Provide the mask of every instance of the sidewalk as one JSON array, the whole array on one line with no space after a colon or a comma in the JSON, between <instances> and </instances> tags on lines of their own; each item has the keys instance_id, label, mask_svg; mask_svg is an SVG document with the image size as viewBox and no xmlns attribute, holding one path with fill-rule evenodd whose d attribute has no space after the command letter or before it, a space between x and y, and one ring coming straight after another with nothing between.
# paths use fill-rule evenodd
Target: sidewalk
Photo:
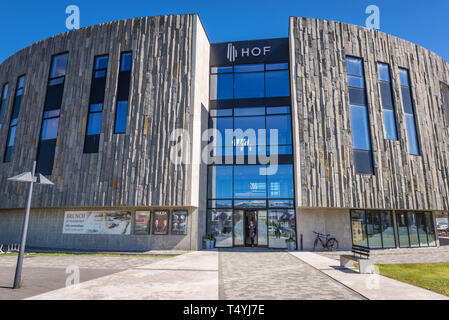
<instances>
[{"instance_id":1,"label":"sidewalk","mask_svg":"<svg viewBox=\"0 0 449 320\"><path fill-rule=\"evenodd\" d=\"M84 282L74 286L60 289L29 298L29 300L152 300L218 300L218 251L202 251L194 252L146 265L134 268L96 279Z\"/></svg>"},{"instance_id":2,"label":"sidewalk","mask_svg":"<svg viewBox=\"0 0 449 320\"><path fill-rule=\"evenodd\" d=\"M310 252L290 252L291 255L319 270L339 282L370 300L449 300L449 297L444 296L428 290L408 284L376 274L359 274L357 271L340 267L339 261L332 259Z\"/></svg>"}]
</instances>

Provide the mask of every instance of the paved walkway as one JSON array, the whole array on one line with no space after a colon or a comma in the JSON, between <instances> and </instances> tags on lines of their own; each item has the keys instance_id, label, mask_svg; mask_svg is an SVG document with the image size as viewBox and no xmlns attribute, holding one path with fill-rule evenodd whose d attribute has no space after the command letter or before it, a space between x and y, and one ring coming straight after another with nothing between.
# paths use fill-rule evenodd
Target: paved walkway
<instances>
[{"instance_id":1,"label":"paved walkway","mask_svg":"<svg viewBox=\"0 0 449 320\"><path fill-rule=\"evenodd\" d=\"M69 274L66 273L68 267L72 268L75 267L79 269L79 277L81 282L92 280L129 269L149 264L170 258L138 257L129 257L125 256L121 257L85 256L72 255L68 256L32 256L26 255L24 261L22 277L23 286L18 290L11 290L13 282L17 260L17 255L6 256L0 254L0 300L10 300L23 299L65 287Z\"/></svg>"},{"instance_id":2,"label":"paved walkway","mask_svg":"<svg viewBox=\"0 0 449 320\"><path fill-rule=\"evenodd\" d=\"M156 262L81 283L77 285L46 293L30 298L32 300L188 300L192 299L199 300L218 300L218 252L203 252L190 253Z\"/></svg>"},{"instance_id":3,"label":"paved walkway","mask_svg":"<svg viewBox=\"0 0 449 320\"><path fill-rule=\"evenodd\" d=\"M291 252L248 248L244 249L219 250L194 252L169 258L133 257L37 256L25 259L24 268L24 288L12 291L9 286L12 282L16 257L0 256L0 299L64 299L71 300L83 299L92 300L96 299L209 300L223 299L228 300L283 299L308 300L393 299L449 299L433 292L377 275L361 275L353 270L339 268L338 261L319 254L308 252ZM82 283L65 288L67 278L66 266L79 266Z\"/></svg>"},{"instance_id":4,"label":"paved walkway","mask_svg":"<svg viewBox=\"0 0 449 320\"><path fill-rule=\"evenodd\" d=\"M321 271L346 286L351 288L370 300L449 300L449 297L444 296L425 289L401 282L376 274L360 274L356 271L340 267L338 261L325 257L321 255L309 252L290 252L293 256Z\"/></svg>"},{"instance_id":5,"label":"paved walkway","mask_svg":"<svg viewBox=\"0 0 449 320\"><path fill-rule=\"evenodd\" d=\"M251 249L220 250L220 299L231 300L255 300L259 299L268 300L346 300L361 299L364 298L310 266L294 257L287 252L279 252L271 250Z\"/></svg>"}]
</instances>

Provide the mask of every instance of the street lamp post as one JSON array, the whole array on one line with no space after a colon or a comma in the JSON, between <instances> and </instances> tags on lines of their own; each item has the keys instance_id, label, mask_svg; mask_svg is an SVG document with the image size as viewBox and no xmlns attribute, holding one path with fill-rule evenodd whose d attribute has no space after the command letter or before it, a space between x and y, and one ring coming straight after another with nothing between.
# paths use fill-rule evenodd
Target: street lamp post
<instances>
[{"instance_id":1,"label":"street lamp post","mask_svg":"<svg viewBox=\"0 0 449 320\"><path fill-rule=\"evenodd\" d=\"M30 210L32 199L33 187L34 183L41 184L49 185L53 185L53 183L40 174L35 178L36 162L34 160L32 172L26 172L16 176L9 178L8 181L19 182L30 182L30 187L28 197L27 205L25 215L23 222L21 241L17 264L16 269L13 288L16 289L20 287L23 260L25 249L29 220Z\"/></svg>"}]
</instances>

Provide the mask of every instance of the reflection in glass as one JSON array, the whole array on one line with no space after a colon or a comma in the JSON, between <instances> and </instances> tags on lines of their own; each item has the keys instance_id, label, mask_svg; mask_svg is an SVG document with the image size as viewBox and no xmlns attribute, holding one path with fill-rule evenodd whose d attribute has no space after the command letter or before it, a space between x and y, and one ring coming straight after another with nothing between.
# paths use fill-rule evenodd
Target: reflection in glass
<instances>
[{"instance_id":1,"label":"reflection in glass","mask_svg":"<svg viewBox=\"0 0 449 320\"><path fill-rule=\"evenodd\" d=\"M423 214L425 215L427 229L428 241L429 246L436 246L436 240L433 218L433 216L431 212L427 212Z\"/></svg>"},{"instance_id":2,"label":"reflection in glass","mask_svg":"<svg viewBox=\"0 0 449 320\"><path fill-rule=\"evenodd\" d=\"M268 241L267 232L268 232L267 225L267 211L265 210L261 210L257 211L258 216L258 220L257 227L258 228L257 233L258 246L266 246L268 245Z\"/></svg>"},{"instance_id":3,"label":"reflection in glass","mask_svg":"<svg viewBox=\"0 0 449 320\"><path fill-rule=\"evenodd\" d=\"M232 175L233 167L231 166L208 166L208 179L209 183L208 190L208 195L209 199L232 199L232 179L233 173Z\"/></svg>"},{"instance_id":4,"label":"reflection in glass","mask_svg":"<svg viewBox=\"0 0 449 320\"><path fill-rule=\"evenodd\" d=\"M217 74L215 75L211 75L210 94L210 100L229 99L233 99L233 74Z\"/></svg>"},{"instance_id":5,"label":"reflection in glass","mask_svg":"<svg viewBox=\"0 0 449 320\"><path fill-rule=\"evenodd\" d=\"M115 133L125 133L126 131L127 112L128 106L128 101L119 101L118 100L117 105L115 124Z\"/></svg>"},{"instance_id":6,"label":"reflection in glass","mask_svg":"<svg viewBox=\"0 0 449 320\"><path fill-rule=\"evenodd\" d=\"M208 203L208 207L211 208L232 208L232 200L225 200L220 199L216 200L209 200Z\"/></svg>"},{"instance_id":7,"label":"reflection in glass","mask_svg":"<svg viewBox=\"0 0 449 320\"><path fill-rule=\"evenodd\" d=\"M266 81L266 97L281 97L290 95L289 84L289 74L288 70L284 70L280 71L271 71L265 73Z\"/></svg>"},{"instance_id":8,"label":"reflection in glass","mask_svg":"<svg viewBox=\"0 0 449 320\"><path fill-rule=\"evenodd\" d=\"M426 228L427 230L426 223L425 214L416 214L416 218L418 231L419 239L419 244L421 247L424 246L428 246L427 235L427 233Z\"/></svg>"},{"instance_id":9,"label":"reflection in glass","mask_svg":"<svg viewBox=\"0 0 449 320\"><path fill-rule=\"evenodd\" d=\"M48 119L49 120L44 120L42 128L41 140L50 140L55 139L57 138L59 121L59 116L58 118Z\"/></svg>"},{"instance_id":10,"label":"reflection in glass","mask_svg":"<svg viewBox=\"0 0 449 320\"><path fill-rule=\"evenodd\" d=\"M215 239L215 247L219 248L222 247L232 247L233 243L232 230L233 223L232 216L232 210L228 209L209 209L208 212L208 218L207 229L208 234L214 235Z\"/></svg>"},{"instance_id":11,"label":"reflection in glass","mask_svg":"<svg viewBox=\"0 0 449 320\"><path fill-rule=\"evenodd\" d=\"M93 113L89 114L88 122L87 135L96 135L101 133L102 113L100 112L96 113Z\"/></svg>"},{"instance_id":12,"label":"reflection in glass","mask_svg":"<svg viewBox=\"0 0 449 320\"><path fill-rule=\"evenodd\" d=\"M397 221L398 234L400 247L410 247L408 232L407 220L406 213L398 213L396 217Z\"/></svg>"},{"instance_id":13,"label":"reflection in glass","mask_svg":"<svg viewBox=\"0 0 449 320\"><path fill-rule=\"evenodd\" d=\"M367 212L366 218L367 218L366 230L367 230L368 241L369 247L374 249L377 248L382 248L381 227L380 217L380 213L378 212Z\"/></svg>"},{"instance_id":14,"label":"reflection in glass","mask_svg":"<svg viewBox=\"0 0 449 320\"><path fill-rule=\"evenodd\" d=\"M382 217L382 231L383 247L386 248L392 248L396 247L396 243L395 239L393 221L393 217L391 212L383 212L381 213Z\"/></svg>"},{"instance_id":15,"label":"reflection in glass","mask_svg":"<svg viewBox=\"0 0 449 320\"><path fill-rule=\"evenodd\" d=\"M409 150L410 154L415 155L419 155L419 151L417 137L415 123L414 115L410 114L405 114L406 123L407 131L407 135Z\"/></svg>"},{"instance_id":16,"label":"reflection in glass","mask_svg":"<svg viewBox=\"0 0 449 320\"><path fill-rule=\"evenodd\" d=\"M277 130L278 136L278 140L277 145L291 145L292 141L291 140L291 124L290 115L275 115L266 117L267 129L267 138L269 139L271 130ZM269 145L274 144L269 140Z\"/></svg>"},{"instance_id":17,"label":"reflection in glass","mask_svg":"<svg viewBox=\"0 0 449 320\"><path fill-rule=\"evenodd\" d=\"M234 208L266 208L266 200L234 200Z\"/></svg>"},{"instance_id":18,"label":"reflection in glass","mask_svg":"<svg viewBox=\"0 0 449 320\"><path fill-rule=\"evenodd\" d=\"M389 109L383 109L383 115L385 128L386 134L386 138L389 140L397 140L397 135L394 111Z\"/></svg>"},{"instance_id":19,"label":"reflection in glass","mask_svg":"<svg viewBox=\"0 0 449 320\"><path fill-rule=\"evenodd\" d=\"M68 52L64 54L58 55L53 57L51 70L50 75L50 79L65 76L66 72L66 68L68 59Z\"/></svg>"},{"instance_id":20,"label":"reflection in glass","mask_svg":"<svg viewBox=\"0 0 449 320\"><path fill-rule=\"evenodd\" d=\"M410 246L413 247L418 247L419 245L418 228L415 213L413 212L408 212L407 215L408 228L410 241Z\"/></svg>"},{"instance_id":21,"label":"reflection in glass","mask_svg":"<svg viewBox=\"0 0 449 320\"><path fill-rule=\"evenodd\" d=\"M370 142L368 120L367 115L367 111L366 107L362 106L351 105L350 109L351 115L351 125L352 131L353 145L354 149L370 150Z\"/></svg>"},{"instance_id":22,"label":"reflection in glass","mask_svg":"<svg viewBox=\"0 0 449 320\"><path fill-rule=\"evenodd\" d=\"M268 198L293 198L293 170L292 165L278 165L278 168L276 174L267 176L268 186L269 190L268 191Z\"/></svg>"},{"instance_id":23,"label":"reflection in glass","mask_svg":"<svg viewBox=\"0 0 449 320\"><path fill-rule=\"evenodd\" d=\"M253 98L260 98L264 97L265 93L264 86L264 72L254 72L252 73L234 73L234 80L235 81L234 88L234 99Z\"/></svg>"},{"instance_id":24,"label":"reflection in glass","mask_svg":"<svg viewBox=\"0 0 449 320\"><path fill-rule=\"evenodd\" d=\"M260 170L264 166L256 165L239 165L234 167L234 198L239 199L261 199L266 198L266 175L260 175Z\"/></svg>"},{"instance_id":25,"label":"reflection in glass","mask_svg":"<svg viewBox=\"0 0 449 320\"><path fill-rule=\"evenodd\" d=\"M243 246L244 244L244 211L242 210L234 210L234 245L237 246Z\"/></svg>"},{"instance_id":26,"label":"reflection in glass","mask_svg":"<svg viewBox=\"0 0 449 320\"><path fill-rule=\"evenodd\" d=\"M288 209L279 209L275 210L268 210L268 224L269 248L287 248L286 240L292 237L296 240L295 223L295 219L294 210Z\"/></svg>"}]
</instances>

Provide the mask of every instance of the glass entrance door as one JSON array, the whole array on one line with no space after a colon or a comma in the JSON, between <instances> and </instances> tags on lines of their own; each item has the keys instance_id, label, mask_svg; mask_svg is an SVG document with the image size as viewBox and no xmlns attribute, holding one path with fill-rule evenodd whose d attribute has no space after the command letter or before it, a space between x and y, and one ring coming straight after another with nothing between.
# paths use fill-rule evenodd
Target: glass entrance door
<instances>
[{"instance_id":1,"label":"glass entrance door","mask_svg":"<svg viewBox=\"0 0 449 320\"><path fill-rule=\"evenodd\" d=\"M250 226L251 222L255 225L256 229L256 234L254 240L254 245L257 246L258 244L258 235L257 228L258 222L257 215L257 211L253 210L249 210L245 211L245 233L244 231L245 237L245 246L249 246L248 247L252 246L252 243L250 235Z\"/></svg>"}]
</instances>

